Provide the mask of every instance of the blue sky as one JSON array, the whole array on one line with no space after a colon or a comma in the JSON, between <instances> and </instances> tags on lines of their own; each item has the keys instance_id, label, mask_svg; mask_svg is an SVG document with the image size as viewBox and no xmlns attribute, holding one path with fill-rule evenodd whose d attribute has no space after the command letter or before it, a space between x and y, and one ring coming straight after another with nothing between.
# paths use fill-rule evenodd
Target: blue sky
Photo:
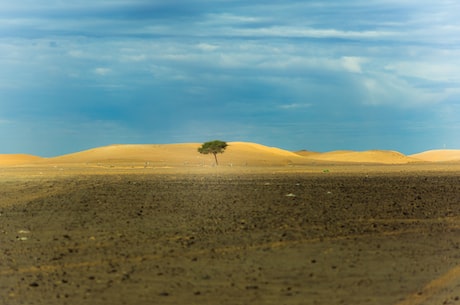
<instances>
[{"instance_id":1,"label":"blue sky","mask_svg":"<svg viewBox=\"0 0 460 305\"><path fill-rule=\"evenodd\" d=\"M460 148L460 2L453 0L333 0L329 1L151 0L80 0L74 1L44 0L0 1L0 153L28 153L44 156L53 156L116 143L164 143L201 142L216 139L228 141L250 141L291 150L307 149L315 151L389 149L409 154L435 148Z\"/></svg>"}]
</instances>

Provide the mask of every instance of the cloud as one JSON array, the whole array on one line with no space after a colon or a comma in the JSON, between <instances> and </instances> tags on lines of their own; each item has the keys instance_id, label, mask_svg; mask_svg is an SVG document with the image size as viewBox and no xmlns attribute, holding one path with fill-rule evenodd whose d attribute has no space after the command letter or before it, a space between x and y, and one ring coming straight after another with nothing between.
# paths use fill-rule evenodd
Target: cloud
<instances>
[{"instance_id":1,"label":"cloud","mask_svg":"<svg viewBox=\"0 0 460 305\"><path fill-rule=\"evenodd\" d=\"M372 39L383 38L393 36L399 36L399 34L395 32L385 31L345 31L331 28L327 29L309 28L304 28L288 26L273 26L273 27L254 29L234 29L233 31L229 31L227 35L234 35L262 37L281 37L304 38L323 38L358 39Z\"/></svg>"},{"instance_id":2,"label":"cloud","mask_svg":"<svg viewBox=\"0 0 460 305\"><path fill-rule=\"evenodd\" d=\"M263 18L258 16L250 16L238 15L227 13L223 13L217 14L211 13L206 15L206 23L222 25L224 24L228 25L229 24L233 25L237 24L241 24L252 23L260 22L264 19Z\"/></svg>"},{"instance_id":3,"label":"cloud","mask_svg":"<svg viewBox=\"0 0 460 305\"><path fill-rule=\"evenodd\" d=\"M363 78L362 83L365 90L364 104L375 105L391 105L394 107L426 107L427 105L440 103L445 96L446 95L433 92L428 89L420 88L415 87L405 80L388 74L376 74L374 78Z\"/></svg>"},{"instance_id":4,"label":"cloud","mask_svg":"<svg viewBox=\"0 0 460 305\"><path fill-rule=\"evenodd\" d=\"M5 3L0 14L0 98L2 119L13 120L18 116L37 121L80 114L82 122L114 121L120 127L120 142L128 138L159 140L178 139L188 131L187 126L218 124L210 119L218 117L221 123L216 130L222 135L238 138L238 133L247 128L244 137L265 141L269 144L290 147L305 138L304 143L314 143L325 148L325 139L310 130L323 130L331 144L344 129L357 133L360 126L380 136L379 128L386 124L394 124L398 132L404 132L401 121L437 123L450 112L451 126L458 126L459 108L452 106L458 101L460 84L459 61L460 23L456 17L460 3L449 1L364 1L214 1L198 0L182 1L112 0L68 2L53 0L45 5L35 1ZM212 132L196 128L200 139L210 136ZM453 135L452 129L446 125L443 133ZM290 140L289 135L299 131L298 139ZM373 125L369 123L369 117L378 121ZM415 112L420 118L411 117ZM77 141L84 142L83 136Z\"/></svg>"},{"instance_id":5,"label":"cloud","mask_svg":"<svg viewBox=\"0 0 460 305\"><path fill-rule=\"evenodd\" d=\"M216 50L220 47L217 45L216 45L205 43L201 43L196 46L196 47L201 50L205 51L209 51L211 52Z\"/></svg>"},{"instance_id":6,"label":"cloud","mask_svg":"<svg viewBox=\"0 0 460 305\"><path fill-rule=\"evenodd\" d=\"M282 104L278 107L285 110L294 110L308 108L312 106L312 104L310 103L293 103L289 104Z\"/></svg>"},{"instance_id":7,"label":"cloud","mask_svg":"<svg viewBox=\"0 0 460 305\"><path fill-rule=\"evenodd\" d=\"M130 62L142 62L146 61L147 57L145 54L133 54L131 55L123 55L121 58L122 60Z\"/></svg>"},{"instance_id":8,"label":"cloud","mask_svg":"<svg viewBox=\"0 0 460 305\"><path fill-rule=\"evenodd\" d=\"M85 57L85 53L83 51L79 50L69 50L68 53L69 56L77 58L81 58Z\"/></svg>"},{"instance_id":9,"label":"cloud","mask_svg":"<svg viewBox=\"0 0 460 305\"><path fill-rule=\"evenodd\" d=\"M451 82L460 83L460 75L457 68L460 64L460 60L454 60L454 62L447 60L450 62L443 62L431 60L431 62L419 62L415 61L397 62L385 66L386 70L390 71L402 76L418 78L438 82ZM456 54L452 54L447 57L451 58L460 57L460 53ZM440 58L442 58L443 54L439 54Z\"/></svg>"},{"instance_id":10,"label":"cloud","mask_svg":"<svg viewBox=\"0 0 460 305\"><path fill-rule=\"evenodd\" d=\"M350 72L357 73L362 73L361 64L365 62L365 59L357 57L353 57L346 56L342 57L342 64L345 69Z\"/></svg>"},{"instance_id":11,"label":"cloud","mask_svg":"<svg viewBox=\"0 0 460 305\"><path fill-rule=\"evenodd\" d=\"M111 73L112 71L111 69L102 67L99 67L94 69L94 73L101 76L105 76Z\"/></svg>"}]
</instances>

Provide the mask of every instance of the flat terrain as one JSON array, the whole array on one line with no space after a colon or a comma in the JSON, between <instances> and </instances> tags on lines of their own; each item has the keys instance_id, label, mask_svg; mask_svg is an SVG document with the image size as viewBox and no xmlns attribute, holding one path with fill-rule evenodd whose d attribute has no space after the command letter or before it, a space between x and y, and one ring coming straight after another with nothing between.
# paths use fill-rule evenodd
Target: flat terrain
<instances>
[{"instance_id":1,"label":"flat terrain","mask_svg":"<svg viewBox=\"0 0 460 305\"><path fill-rule=\"evenodd\" d=\"M308 167L238 168L147 168L64 166L0 167L0 304L82 304L376 304L380 305L437 304L460 304L460 186L459 163L424 165L312 165Z\"/></svg>"}]
</instances>

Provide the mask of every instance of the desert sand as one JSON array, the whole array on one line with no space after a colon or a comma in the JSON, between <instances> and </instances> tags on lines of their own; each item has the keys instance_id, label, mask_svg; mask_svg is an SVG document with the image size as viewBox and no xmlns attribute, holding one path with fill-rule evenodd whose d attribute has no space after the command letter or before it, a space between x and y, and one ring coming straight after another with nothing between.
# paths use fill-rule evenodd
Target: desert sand
<instances>
[{"instance_id":1,"label":"desert sand","mask_svg":"<svg viewBox=\"0 0 460 305\"><path fill-rule=\"evenodd\" d=\"M44 159L37 156L36 156L24 154L0 154L0 166L15 165L26 164L30 164Z\"/></svg>"},{"instance_id":2,"label":"desert sand","mask_svg":"<svg viewBox=\"0 0 460 305\"><path fill-rule=\"evenodd\" d=\"M303 154L306 158L314 160L341 162L364 163L396 164L405 164L420 161L418 159L405 156L401 153L394 151L372 150L370 151L365 151L361 152L353 151L335 151L323 153L311 154Z\"/></svg>"},{"instance_id":3,"label":"desert sand","mask_svg":"<svg viewBox=\"0 0 460 305\"><path fill-rule=\"evenodd\" d=\"M411 157L421 160L425 161L434 162L458 161L460 161L460 150L449 149L445 149L443 150L431 150L411 155Z\"/></svg>"},{"instance_id":4,"label":"desert sand","mask_svg":"<svg viewBox=\"0 0 460 305\"><path fill-rule=\"evenodd\" d=\"M278 166L311 164L315 162L338 163L389 164L407 164L423 162L435 162L460 161L460 150L434 150L408 156L396 151L375 150L358 152L359 151L335 151L322 153L306 151L292 152L281 149L248 142L229 142L227 150L218 156L220 164L224 166ZM113 164L140 167L144 166L155 167L210 166L214 165L214 158L210 155L202 155L196 152L201 143L183 143L179 144L163 144L113 145L96 148L51 158L44 158L28 155L0 155L0 166L29 164L46 165L72 164L109 166Z\"/></svg>"}]
</instances>

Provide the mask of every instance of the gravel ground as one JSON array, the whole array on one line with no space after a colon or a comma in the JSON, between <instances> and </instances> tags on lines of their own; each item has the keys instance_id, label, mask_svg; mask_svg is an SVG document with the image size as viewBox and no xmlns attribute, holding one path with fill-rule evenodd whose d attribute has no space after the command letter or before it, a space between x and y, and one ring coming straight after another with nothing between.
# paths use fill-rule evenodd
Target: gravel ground
<instances>
[{"instance_id":1,"label":"gravel ground","mask_svg":"<svg viewBox=\"0 0 460 305\"><path fill-rule=\"evenodd\" d=\"M280 173L275 171L255 174L231 172L156 174L140 170L136 171L87 173L83 171L58 175L18 171L15 176L10 171L0 176L0 304L261 304L460 304L460 176L455 172L409 172L333 173L328 170L320 173Z\"/></svg>"}]
</instances>

